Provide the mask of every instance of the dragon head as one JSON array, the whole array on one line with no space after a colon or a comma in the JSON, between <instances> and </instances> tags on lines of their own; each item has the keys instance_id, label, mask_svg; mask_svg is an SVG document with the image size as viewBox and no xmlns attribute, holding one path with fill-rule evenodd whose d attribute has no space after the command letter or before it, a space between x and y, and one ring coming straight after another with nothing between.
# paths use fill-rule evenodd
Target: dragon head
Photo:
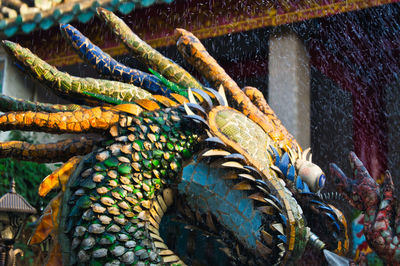
<instances>
[{"instance_id":1,"label":"dragon head","mask_svg":"<svg viewBox=\"0 0 400 266\"><path fill-rule=\"evenodd\" d=\"M353 172L353 178L348 178L338 166L334 164L330 164L330 171L333 178L334 176L335 183L338 190L352 206L358 209L363 211L367 210L372 207L376 206L379 202L379 189L378 185L375 181L370 175L361 161L357 157L354 152L351 152L349 156L351 165Z\"/></svg>"}]
</instances>

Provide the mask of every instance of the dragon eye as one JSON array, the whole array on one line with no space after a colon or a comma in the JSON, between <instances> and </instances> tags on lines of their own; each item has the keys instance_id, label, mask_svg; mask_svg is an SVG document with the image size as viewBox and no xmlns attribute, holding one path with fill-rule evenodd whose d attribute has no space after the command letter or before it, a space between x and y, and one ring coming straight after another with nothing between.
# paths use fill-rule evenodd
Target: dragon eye
<instances>
[{"instance_id":1,"label":"dragon eye","mask_svg":"<svg viewBox=\"0 0 400 266\"><path fill-rule=\"evenodd\" d=\"M319 178L318 183L319 188L323 188L325 184L326 178L324 174L321 174Z\"/></svg>"}]
</instances>

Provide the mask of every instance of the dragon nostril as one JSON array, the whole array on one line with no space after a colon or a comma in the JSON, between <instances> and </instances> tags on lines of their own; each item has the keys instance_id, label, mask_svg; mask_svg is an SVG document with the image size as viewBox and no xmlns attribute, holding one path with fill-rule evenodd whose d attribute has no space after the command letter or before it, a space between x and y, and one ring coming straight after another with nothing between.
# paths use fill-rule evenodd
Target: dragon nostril
<instances>
[{"instance_id":1,"label":"dragon nostril","mask_svg":"<svg viewBox=\"0 0 400 266\"><path fill-rule=\"evenodd\" d=\"M340 184L341 182L342 181L338 178L335 178L335 184Z\"/></svg>"}]
</instances>

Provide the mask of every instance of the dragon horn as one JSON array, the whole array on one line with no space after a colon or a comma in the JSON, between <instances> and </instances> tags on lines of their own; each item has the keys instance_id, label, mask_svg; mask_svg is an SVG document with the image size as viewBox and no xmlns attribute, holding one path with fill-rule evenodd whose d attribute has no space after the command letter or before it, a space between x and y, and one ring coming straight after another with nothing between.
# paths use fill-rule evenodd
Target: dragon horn
<instances>
[{"instance_id":1,"label":"dragon horn","mask_svg":"<svg viewBox=\"0 0 400 266\"><path fill-rule=\"evenodd\" d=\"M93 66L99 73L112 79L135 85L136 86L141 87L154 94L169 95L170 90L159 81L155 76L124 65L118 62L109 55L101 50L98 46L95 45L75 28L68 24L61 24L60 29L63 35L68 41L81 58Z\"/></svg>"},{"instance_id":2,"label":"dragon horn","mask_svg":"<svg viewBox=\"0 0 400 266\"><path fill-rule=\"evenodd\" d=\"M171 81L187 88L195 88L202 89L202 85L184 69L169 59L165 57L141 39L135 34L132 31L123 21L110 11L102 8L97 8L97 12L100 18L104 20L110 27L114 33L137 58L146 65L152 68Z\"/></svg>"},{"instance_id":3,"label":"dragon horn","mask_svg":"<svg viewBox=\"0 0 400 266\"><path fill-rule=\"evenodd\" d=\"M136 86L115 81L101 80L96 80L89 78L83 78L75 77L63 72L59 71L54 67L48 64L35 55L28 49L22 47L18 44L8 41L3 41L3 45L9 54L17 60L17 62L22 64L22 68L27 71L35 78L57 93L67 97L72 100L83 99L88 99L87 104L93 105L93 99L98 100L83 92L87 92L109 96L117 95L118 99L129 102L138 99L144 99L151 98L151 94L148 92Z\"/></svg>"}]
</instances>

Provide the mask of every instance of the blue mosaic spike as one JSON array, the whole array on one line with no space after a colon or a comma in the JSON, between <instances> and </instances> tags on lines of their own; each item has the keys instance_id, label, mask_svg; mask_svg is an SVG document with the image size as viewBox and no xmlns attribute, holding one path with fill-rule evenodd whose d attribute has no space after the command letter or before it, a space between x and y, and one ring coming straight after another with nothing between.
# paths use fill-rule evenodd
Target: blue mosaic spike
<instances>
[{"instance_id":1,"label":"blue mosaic spike","mask_svg":"<svg viewBox=\"0 0 400 266\"><path fill-rule=\"evenodd\" d=\"M325 215L329 217L332 221L336 221L336 216L335 218L332 214L328 213L325 213Z\"/></svg>"},{"instance_id":2,"label":"blue mosaic spike","mask_svg":"<svg viewBox=\"0 0 400 266\"><path fill-rule=\"evenodd\" d=\"M281 213L279 213L280 217L285 224L287 224L287 220L285 216Z\"/></svg>"},{"instance_id":3,"label":"blue mosaic spike","mask_svg":"<svg viewBox=\"0 0 400 266\"><path fill-rule=\"evenodd\" d=\"M287 239L286 236L282 235L279 235L277 236L278 238L279 239L284 243L286 244L287 243Z\"/></svg>"},{"instance_id":4,"label":"blue mosaic spike","mask_svg":"<svg viewBox=\"0 0 400 266\"><path fill-rule=\"evenodd\" d=\"M329 207L324 205L321 205L316 208L330 212L334 212L334 210Z\"/></svg>"},{"instance_id":5,"label":"blue mosaic spike","mask_svg":"<svg viewBox=\"0 0 400 266\"><path fill-rule=\"evenodd\" d=\"M278 204L280 208L283 208L283 206L281 202L278 198L271 194L269 194L269 198L271 198L274 202Z\"/></svg>"},{"instance_id":6,"label":"blue mosaic spike","mask_svg":"<svg viewBox=\"0 0 400 266\"><path fill-rule=\"evenodd\" d=\"M303 182L300 176L298 176L296 182L296 189L298 189L302 191L304 187Z\"/></svg>"},{"instance_id":7,"label":"blue mosaic spike","mask_svg":"<svg viewBox=\"0 0 400 266\"><path fill-rule=\"evenodd\" d=\"M292 164L289 169L287 174L287 178L291 181L294 182L295 174L295 168Z\"/></svg>"},{"instance_id":8,"label":"blue mosaic spike","mask_svg":"<svg viewBox=\"0 0 400 266\"><path fill-rule=\"evenodd\" d=\"M278 166L279 166L280 160L279 154L277 150L272 146L269 147L272 149L272 150L274 154L275 160L275 165Z\"/></svg>"},{"instance_id":9,"label":"blue mosaic spike","mask_svg":"<svg viewBox=\"0 0 400 266\"><path fill-rule=\"evenodd\" d=\"M338 223L336 222L333 223L337 230L338 231L340 231L340 227Z\"/></svg>"},{"instance_id":10,"label":"blue mosaic spike","mask_svg":"<svg viewBox=\"0 0 400 266\"><path fill-rule=\"evenodd\" d=\"M321 205L326 205L322 202L317 200L310 200L310 202L315 204L319 205L323 206Z\"/></svg>"},{"instance_id":11,"label":"blue mosaic spike","mask_svg":"<svg viewBox=\"0 0 400 266\"><path fill-rule=\"evenodd\" d=\"M303 187L303 192L311 192L308 186L305 182L303 182L304 188Z\"/></svg>"},{"instance_id":12,"label":"blue mosaic spike","mask_svg":"<svg viewBox=\"0 0 400 266\"><path fill-rule=\"evenodd\" d=\"M279 168L286 177L287 173L287 172L290 160L289 159L288 153L284 153L279 164Z\"/></svg>"}]
</instances>

